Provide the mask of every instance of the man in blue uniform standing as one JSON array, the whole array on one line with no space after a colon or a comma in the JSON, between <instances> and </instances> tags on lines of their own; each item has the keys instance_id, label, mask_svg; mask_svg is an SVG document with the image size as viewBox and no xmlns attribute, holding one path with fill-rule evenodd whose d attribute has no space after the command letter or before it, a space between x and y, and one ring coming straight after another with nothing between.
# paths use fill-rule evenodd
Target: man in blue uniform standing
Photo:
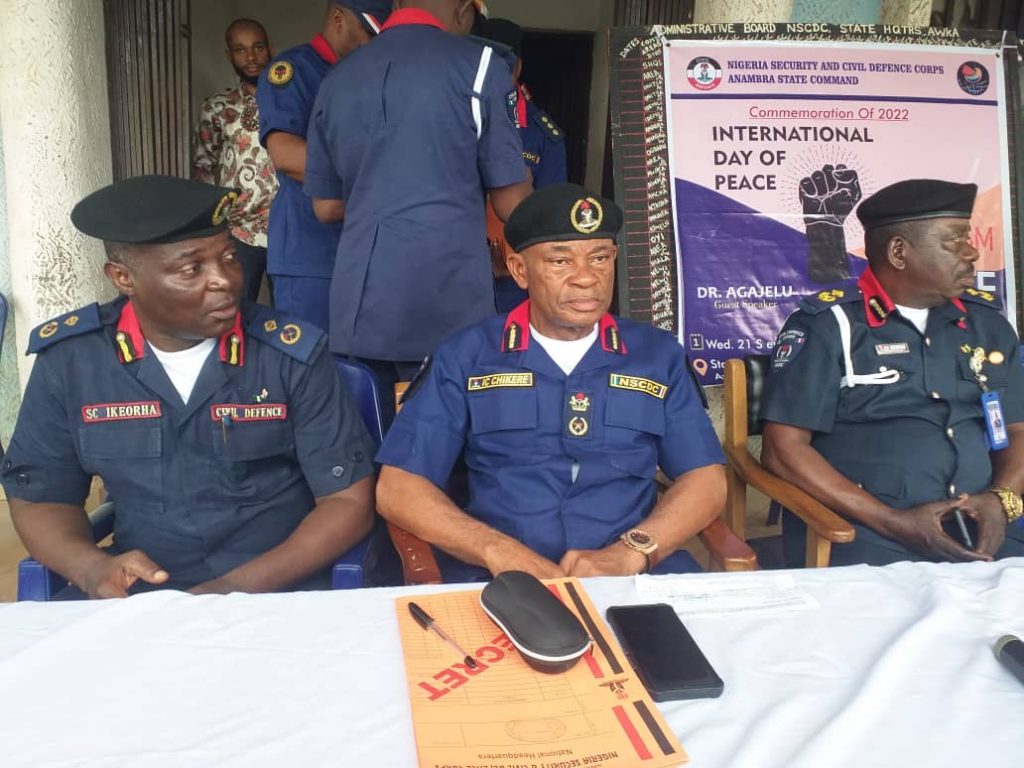
<instances>
[{"instance_id":1,"label":"man in blue uniform standing","mask_svg":"<svg viewBox=\"0 0 1024 768\"><path fill-rule=\"evenodd\" d=\"M341 225L320 223L314 215L311 202L302 189L306 165L306 137L311 109L321 83L329 68L376 35L390 12L391 0L333 0L328 3L323 29L311 42L286 50L271 61L260 77L257 89L261 143L266 147L277 172L279 188L270 210L267 270L273 279L274 303L284 311L326 330L329 322L328 310L330 282Z\"/></svg>"},{"instance_id":2,"label":"man in blue uniform standing","mask_svg":"<svg viewBox=\"0 0 1024 768\"><path fill-rule=\"evenodd\" d=\"M935 180L910 180L888 186L862 202L856 213L864 226L868 267L855 287L826 290L803 300L778 336L763 401L763 462L850 521L856 530L855 542L832 545L831 564L883 564L904 560L970 561L1024 555L1021 491L1024 487L1024 376L1020 364L1019 340L990 293L973 289L978 252L971 243L970 217L978 187ZM805 526L787 511L782 521L788 564L802 564Z\"/></svg>"},{"instance_id":3,"label":"man in blue uniform standing","mask_svg":"<svg viewBox=\"0 0 1024 768\"><path fill-rule=\"evenodd\" d=\"M372 524L373 444L336 371L322 330L257 304L238 304L243 276L226 223L236 191L160 175L128 179L93 193L75 207L71 218L79 230L105 241L109 259L103 270L122 296L109 304L87 306L47 322L32 332L28 352L38 354L1 472L15 526L30 553L91 597L116 597L158 585L201 592L266 591L329 585L329 565L368 533ZM83 505L93 475L101 477L116 506L114 545L106 550L95 547Z\"/></svg>"},{"instance_id":4,"label":"man in blue uniform standing","mask_svg":"<svg viewBox=\"0 0 1024 768\"><path fill-rule=\"evenodd\" d=\"M517 93L515 113L522 143L524 160L532 175L534 189L541 189L550 185L567 182L567 164L564 132L545 111L535 104L525 85L521 81L523 31L518 25L508 19L485 19L481 25L480 36L507 47L514 59L512 74ZM488 237L495 279L496 306L499 312L508 312L524 300L526 296L509 274L505 262L508 251L501 229L501 225L489 206Z\"/></svg>"},{"instance_id":5,"label":"man in blue uniform standing","mask_svg":"<svg viewBox=\"0 0 1024 768\"><path fill-rule=\"evenodd\" d=\"M322 221L345 219L331 286L331 350L363 359L376 370L386 393L395 380L409 378L425 355L445 336L495 311L485 224L484 193L489 190L497 213L504 220L530 189L514 118L515 92L508 67L491 49L449 32L468 28L467 20L474 12L471 0L408 0L391 15L375 42L349 57L325 78L311 118L305 186Z\"/></svg>"},{"instance_id":6,"label":"man in blue uniform standing","mask_svg":"<svg viewBox=\"0 0 1024 768\"><path fill-rule=\"evenodd\" d=\"M446 581L473 580L517 568L541 577L611 575L699 570L690 555L677 549L721 512L725 497L723 455L680 344L667 332L609 315L621 212L614 202L594 196L578 185L564 184L537 191L516 209L506 226L506 237L515 251L508 260L512 274L530 299L508 315L485 319L445 341L416 380L377 457L382 466L377 498L381 515L441 550L438 561ZM460 454L468 465L470 494L464 511L441 492ZM656 500L655 472L659 465L675 482L660 500Z\"/></svg>"}]
</instances>

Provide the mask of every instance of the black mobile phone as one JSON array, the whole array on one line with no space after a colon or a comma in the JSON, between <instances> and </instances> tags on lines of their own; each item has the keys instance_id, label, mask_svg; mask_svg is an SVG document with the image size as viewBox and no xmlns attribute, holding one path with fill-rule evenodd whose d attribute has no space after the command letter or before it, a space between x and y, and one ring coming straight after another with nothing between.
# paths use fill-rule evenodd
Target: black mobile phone
<instances>
[{"instance_id":1,"label":"black mobile phone","mask_svg":"<svg viewBox=\"0 0 1024 768\"><path fill-rule=\"evenodd\" d=\"M670 605L663 603L608 607L606 616L636 672L655 701L719 697L723 691L724 684L697 645Z\"/></svg>"}]
</instances>

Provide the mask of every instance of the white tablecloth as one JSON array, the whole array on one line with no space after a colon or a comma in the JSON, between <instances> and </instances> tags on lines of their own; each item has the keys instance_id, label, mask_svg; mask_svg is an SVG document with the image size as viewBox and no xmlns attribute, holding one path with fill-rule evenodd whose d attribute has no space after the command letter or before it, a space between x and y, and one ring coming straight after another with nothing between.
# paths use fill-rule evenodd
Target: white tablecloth
<instances>
[{"instance_id":1,"label":"white tablecloth","mask_svg":"<svg viewBox=\"0 0 1024 768\"><path fill-rule=\"evenodd\" d=\"M297 766L411 767L417 764L392 597L416 590L390 589L277 595L192 596L174 592L154 593L121 601L0 605L0 766L128 766L142 768ZM943 565L907 564L791 572L799 585L821 605L813 610L694 616L684 621L726 683L721 699L659 704L698 768L976 766L1018 768L1024 764L1024 687L998 664L990 650L994 640L1004 633L1024 634L1024 558L991 564ZM638 601L634 579L587 579L585 586L599 608Z\"/></svg>"}]
</instances>

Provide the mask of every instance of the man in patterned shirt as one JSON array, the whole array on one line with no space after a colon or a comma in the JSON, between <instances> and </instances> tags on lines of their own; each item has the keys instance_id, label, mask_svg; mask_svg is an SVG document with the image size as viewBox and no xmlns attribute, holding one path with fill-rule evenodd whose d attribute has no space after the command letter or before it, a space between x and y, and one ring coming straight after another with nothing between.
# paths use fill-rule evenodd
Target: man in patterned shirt
<instances>
[{"instance_id":1,"label":"man in patterned shirt","mask_svg":"<svg viewBox=\"0 0 1024 768\"><path fill-rule=\"evenodd\" d=\"M253 301L257 301L261 280L266 269L269 208L279 185L269 155L259 142L259 118L255 94L259 75L273 56L266 31L258 21L243 18L232 21L226 32L227 56L239 77L239 84L207 98L202 104L193 147L193 178L207 183L241 189L240 196L230 215L230 226L244 274L243 297Z\"/></svg>"}]
</instances>

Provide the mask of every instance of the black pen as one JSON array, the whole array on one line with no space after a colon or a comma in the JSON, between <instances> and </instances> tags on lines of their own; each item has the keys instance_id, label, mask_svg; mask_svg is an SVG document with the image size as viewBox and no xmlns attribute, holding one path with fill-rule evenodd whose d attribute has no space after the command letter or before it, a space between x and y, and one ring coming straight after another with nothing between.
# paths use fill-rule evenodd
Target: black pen
<instances>
[{"instance_id":1,"label":"black pen","mask_svg":"<svg viewBox=\"0 0 1024 768\"><path fill-rule=\"evenodd\" d=\"M418 605L414 602L409 602L408 607L410 612L415 621L424 629L435 633L461 656L465 664L470 668L476 668L478 665L476 661L450 637L442 630L438 627L434 619L428 614Z\"/></svg>"}]
</instances>

